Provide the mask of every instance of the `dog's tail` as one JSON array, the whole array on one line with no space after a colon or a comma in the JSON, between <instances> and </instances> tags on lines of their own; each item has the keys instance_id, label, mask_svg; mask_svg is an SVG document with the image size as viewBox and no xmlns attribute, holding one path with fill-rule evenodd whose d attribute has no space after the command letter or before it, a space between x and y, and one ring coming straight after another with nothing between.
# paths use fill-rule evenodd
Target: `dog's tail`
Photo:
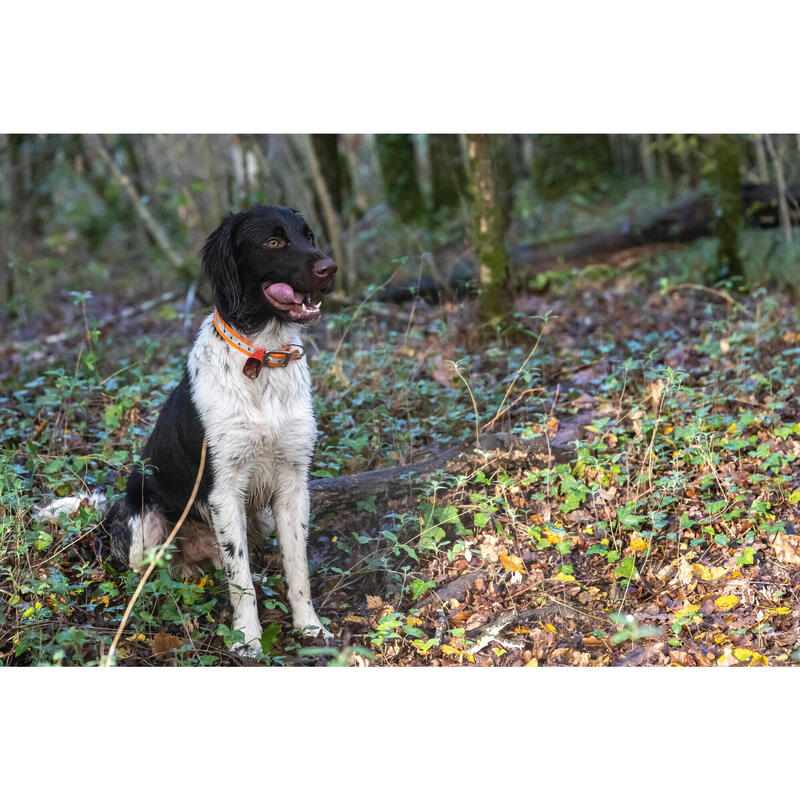
<instances>
[{"instance_id":1,"label":"dog's tail","mask_svg":"<svg viewBox=\"0 0 800 800\"><path fill-rule=\"evenodd\" d=\"M75 513L85 500L103 516L108 507L108 500L106 494L100 490L96 490L90 494L83 492L66 497L56 499L44 505L38 506L34 509L33 518L38 521L56 521L62 512L68 516Z\"/></svg>"}]
</instances>

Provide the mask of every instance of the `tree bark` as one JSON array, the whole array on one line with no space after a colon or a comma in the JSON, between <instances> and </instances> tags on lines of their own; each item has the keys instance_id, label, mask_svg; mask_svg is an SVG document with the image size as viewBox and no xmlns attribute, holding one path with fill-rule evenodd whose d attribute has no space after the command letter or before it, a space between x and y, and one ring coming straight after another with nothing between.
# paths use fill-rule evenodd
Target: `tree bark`
<instances>
[{"instance_id":1,"label":"tree bark","mask_svg":"<svg viewBox=\"0 0 800 800\"><path fill-rule=\"evenodd\" d=\"M656 134L658 146L658 160L660 177L671 192L673 183L669 160L669 154L667 148L667 142L665 134Z\"/></svg>"},{"instance_id":2,"label":"tree bark","mask_svg":"<svg viewBox=\"0 0 800 800\"><path fill-rule=\"evenodd\" d=\"M718 241L717 260L717 269L719 277L745 277L740 255L739 233L742 213L739 143L732 134L717 134L712 137L712 150L717 197L716 204L718 213L715 228Z\"/></svg>"},{"instance_id":3,"label":"tree bark","mask_svg":"<svg viewBox=\"0 0 800 800\"><path fill-rule=\"evenodd\" d=\"M639 149L642 168L646 181L650 182L655 179L656 173L650 134L641 134L639 137Z\"/></svg>"},{"instance_id":4,"label":"tree bark","mask_svg":"<svg viewBox=\"0 0 800 800\"><path fill-rule=\"evenodd\" d=\"M763 183L769 183L769 173L764 143L765 134L755 134L753 140L757 169L759 180Z\"/></svg>"},{"instance_id":5,"label":"tree bark","mask_svg":"<svg viewBox=\"0 0 800 800\"><path fill-rule=\"evenodd\" d=\"M304 141L306 158L307 158L317 196L322 209L322 214L333 252L333 256L343 273L347 290L352 293L355 287L355 276L352 272L351 265L345 264L344 253L341 241L341 222L322 172L313 144L308 136Z\"/></svg>"},{"instance_id":6,"label":"tree bark","mask_svg":"<svg viewBox=\"0 0 800 800\"><path fill-rule=\"evenodd\" d=\"M509 261L504 236L502 208L499 201L493 167L490 136L483 134L468 134L468 152L470 164L474 223L474 240L478 266L477 272L481 317L486 322L499 318L508 306L506 298L509 287Z\"/></svg>"},{"instance_id":7,"label":"tree bark","mask_svg":"<svg viewBox=\"0 0 800 800\"><path fill-rule=\"evenodd\" d=\"M351 182L345 157L339 152L339 134L311 134L310 139L326 186L330 194L331 201L337 214L341 217L346 209L351 192Z\"/></svg>"},{"instance_id":8,"label":"tree bark","mask_svg":"<svg viewBox=\"0 0 800 800\"><path fill-rule=\"evenodd\" d=\"M510 135L490 135L491 153L497 196L501 211L502 227L502 233L504 240L510 225L514 199L514 174L511 156L511 150Z\"/></svg>"},{"instance_id":9,"label":"tree bark","mask_svg":"<svg viewBox=\"0 0 800 800\"><path fill-rule=\"evenodd\" d=\"M778 203L780 223L787 243L792 244L791 218L789 208L782 160L774 143L773 135L767 133L766 137L767 147L773 162L773 167L775 172L778 191Z\"/></svg>"}]
</instances>

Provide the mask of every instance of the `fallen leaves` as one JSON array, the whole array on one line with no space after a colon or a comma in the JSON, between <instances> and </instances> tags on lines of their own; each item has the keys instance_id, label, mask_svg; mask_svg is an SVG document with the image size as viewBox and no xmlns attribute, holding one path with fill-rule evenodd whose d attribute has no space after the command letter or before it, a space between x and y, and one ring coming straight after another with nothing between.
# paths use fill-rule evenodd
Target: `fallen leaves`
<instances>
[{"instance_id":1,"label":"fallen leaves","mask_svg":"<svg viewBox=\"0 0 800 800\"><path fill-rule=\"evenodd\" d=\"M527 573L523 560L518 556L508 554L505 550L500 555L500 561L507 571L523 574Z\"/></svg>"},{"instance_id":2,"label":"fallen leaves","mask_svg":"<svg viewBox=\"0 0 800 800\"><path fill-rule=\"evenodd\" d=\"M151 648L154 656L164 656L169 654L173 651L183 646L184 642L183 640L171 634L164 632L159 632L153 638Z\"/></svg>"},{"instance_id":3,"label":"fallen leaves","mask_svg":"<svg viewBox=\"0 0 800 800\"><path fill-rule=\"evenodd\" d=\"M795 566L800 565L800 536L793 536L777 531L773 539L771 545L779 562Z\"/></svg>"},{"instance_id":4,"label":"fallen leaves","mask_svg":"<svg viewBox=\"0 0 800 800\"><path fill-rule=\"evenodd\" d=\"M672 583L679 583L685 586L690 585L694 580L712 581L716 581L732 572L730 567L715 566L710 567L700 563L690 563L685 556L681 556L677 563L677 574Z\"/></svg>"}]
</instances>

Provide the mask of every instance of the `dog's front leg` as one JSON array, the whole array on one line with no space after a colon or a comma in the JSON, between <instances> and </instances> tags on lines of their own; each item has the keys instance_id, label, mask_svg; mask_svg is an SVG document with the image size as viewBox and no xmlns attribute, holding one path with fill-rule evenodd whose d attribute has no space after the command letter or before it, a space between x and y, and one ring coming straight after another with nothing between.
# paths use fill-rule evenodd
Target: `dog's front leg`
<instances>
[{"instance_id":1,"label":"dog's front leg","mask_svg":"<svg viewBox=\"0 0 800 800\"><path fill-rule=\"evenodd\" d=\"M244 644L238 644L231 648L233 652L241 654L252 654L260 652L262 630L258 617L254 587L249 566L244 491L231 491L232 482L219 481L224 490L211 493L209 500L214 530L229 586L230 597L233 607L233 629L244 632Z\"/></svg>"},{"instance_id":2,"label":"dog's front leg","mask_svg":"<svg viewBox=\"0 0 800 800\"><path fill-rule=\"evenodd\" d=\"M282 475L273 499L272 506L283 562L294 627L313 637L321 633L326 638L332 638L332 634L325 629L313 608L309 580L307 557L307 545L309 514L309 496L306 478L304 472L285 471Z\"/></svg>"}]
</instances>

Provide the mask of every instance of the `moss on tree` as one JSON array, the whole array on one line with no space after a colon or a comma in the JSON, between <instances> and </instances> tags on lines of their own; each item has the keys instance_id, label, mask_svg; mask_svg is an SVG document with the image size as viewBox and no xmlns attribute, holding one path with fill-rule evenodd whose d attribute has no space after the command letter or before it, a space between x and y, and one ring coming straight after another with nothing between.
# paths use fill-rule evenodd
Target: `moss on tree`
<instances>
[{"instance_id":1,"label":"moss on tree","mask_svg":"<svg viewBox=\"0 0 800 800\"><path fill-rule=\"evenodd\" d=\"M718 241L717 258L717 277L744 277L743 267L740 255L740 232L742 217L740 163L741 158L739 142L735 136L730 134L716 134L712 139L713 174L716 194L715 203L717 216L715 229Z\"/></svg>"},{"instance_id":2,"label":"moss on tree","mask_svg":"<svg viewBox=\"0 0 800 800\"><path fill-rule=\"evenodd\" d=\"M509 288L509 260L505 242L502 209L499 199L493 165L491 136L471 133L468 137L468 152L470 165L474 223L474 238L478 263L478 286L480 294L480 313L483 321L490 322L503 314L507 307L507 296Z\"/></svg>"}]
</instances>

